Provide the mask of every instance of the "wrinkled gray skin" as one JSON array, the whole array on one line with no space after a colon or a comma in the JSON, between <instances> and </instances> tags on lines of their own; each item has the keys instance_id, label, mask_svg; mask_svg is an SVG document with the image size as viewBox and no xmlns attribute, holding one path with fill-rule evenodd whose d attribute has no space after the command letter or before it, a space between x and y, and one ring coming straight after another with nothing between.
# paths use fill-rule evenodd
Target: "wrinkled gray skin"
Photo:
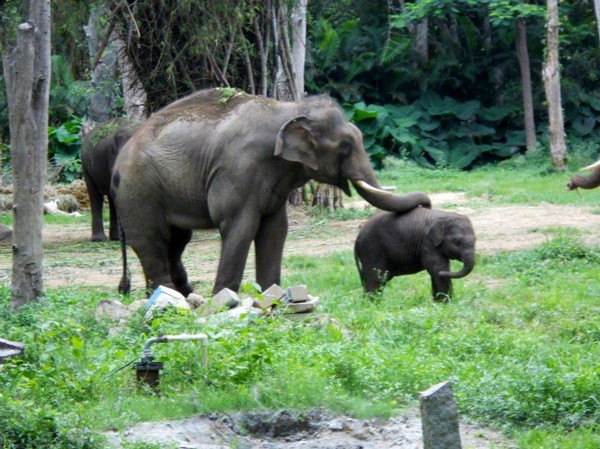
<instances>
[{"instance_id":1,"label":"wrinkled gray skin","mask_svg":"<svg viewBox=\"0 0 600 449\"><path fill-rule=\"evenodd\" d=\"M117 222L117 216L114 204L110 196L110 185L113 167L117 156L121 148L133 134L139 123L120 118L101 123L95 127L82 138L81 157L83 175L90 201L92 220L92 235L91 240L95 242L107 241L102 218L104 198L108 196L110 219L109 236L110 240L119 240L119 234Z\"/></svg>"},{"instance_id":2,"label":"wrinkled gray skin","mask_svg":"<svg viewBox=\"0 0 600 449\"><path fill-rule=\"evenodd\" d=\"M459 214L423 208L417 208L407 213L401 214L386 212L381 212L370 218L360 231L355 242L355 258L363 287L366 293L376 293L382 291L386 283L395 276L412 274L425 270L430 274L434 299L445 301L452 293L451 278L463 278L472 271L475 263L475 234L470 220L465 216ZM450 272L450 260L459 260L463 262L463 268L457 272Z\"/></svg>"},{"instance_id":3,"label":"wrinkled gray skin","mask_svg":"<svg viewBox=\"0 0 600 449\"><path fill-rule=\"evenodd\" d=\"M148 293L159 285L171 286L187 296L192 290L180 258L195 229L217 228L221 236L221 255L213 293L226 287L235 291L239 289L251 243L255 244L257 283L264 288L280 281L282 254L288 227L286 203L289 192L311 179L337 186L350 195L349 181L365 181L373 187L379 186L364 148L360 131L346 119L340 107L328 97L310 98L299 103L285 102L239 93L227 96L225 90L213 89L198 92L172 104L152 115L122 150L116 162L112 182L113 193L126 241L135 251L142 263ZM420 205L430 207L430 199L423 193L396 195L358 185L356 190L372 204L383 209L406 211ZM128 273L125 269L119 291L127 293L129 286Z\"/></svg>"}]
</instances>

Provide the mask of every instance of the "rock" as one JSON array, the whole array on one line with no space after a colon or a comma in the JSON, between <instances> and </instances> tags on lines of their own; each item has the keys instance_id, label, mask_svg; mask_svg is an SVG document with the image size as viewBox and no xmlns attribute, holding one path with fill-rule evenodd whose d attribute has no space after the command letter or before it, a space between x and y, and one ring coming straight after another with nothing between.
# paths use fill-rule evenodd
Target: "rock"
<instances>
[{"instance_id":1,"label":"rock","mask_svg":"<svg viewBox=\"0 0 600 449\"><path fill-rule=\"evenodd\" d=\"M309 300L308 291L306 285L298 285L290 287L286 290L286 300L292 303L301 302L305 302Z\"/></svg>"},{"instance_id":2,"label":"rock","mask_svg":"<svg viewBox=\"0 0 600 449\"><path fill-rule=\"evenodd\" d=\"M319 297L311 297L309 294L307 300L300 302L293 302L285 303L281 308L282 313L290 313L295 314L306 313L315 311L319 303Z\"/></svg>"},{"instance_id":3,"label":"rock","mask_svg":"<svg viewBox=\"0 0 600 449\"><path fill-rule=\"evenodd\" d=\"M198 309L199 314L203 317L215 313L221 309L225 307L231 309L239 305L241 301L238 295L233 291L227 288L225 288L219 292L207 301L200 307Z\"/></svg>"},{"instance_id":4,"label":"rock","mask_svg":"<svg viewBox=\"0 0 600 449\"><path fill-rule=\"evenodd\" d=\"M423 434L424 449L461 449L461 443L457 407L453 395L452 387L450 382L444 382L433 386L420 394L420 404Z\"/></svg>"},{"instance_id":5,"label":"rock","mask_svg":"<svg viewBox=\"0 0 600 449\"><path fill-rule=\"evenodd\" d=\"M200 295L192 292L187 296L186 300L190 305L193 310L202 306L206 303L206 299Z\"/></svg>"},{"instance_id":6,"label":"rock","mask_svg":"<svg viewBox=\"0 0 600 449\"><path fill-rule=\"evenodd\" d=\"M112 300L101 300L96 308L95 315L97 321L101 321L107 319L113 321L119 321L123 319L128 319L133 313L133 311L118 300L110 301Z\"/></svg>"},{"instance_id":7,"label":"rock","mask_svg":"<svg viewBox=\"0 0 600 449\"><path fill-rule=\"evenodd\" d=\"M282 299L286 294L286 293L278 284L274 284L262 293L260 298L254 298L254 306L265 310L269 308L276 302Z\"/></svg>"}]
</instances>

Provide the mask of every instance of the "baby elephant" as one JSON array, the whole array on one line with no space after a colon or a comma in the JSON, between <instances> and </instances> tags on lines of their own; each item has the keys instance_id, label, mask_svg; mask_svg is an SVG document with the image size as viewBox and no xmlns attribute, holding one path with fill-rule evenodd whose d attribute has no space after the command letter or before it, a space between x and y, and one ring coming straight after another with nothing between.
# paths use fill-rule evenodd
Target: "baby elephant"
<instances>
[{"instance_id":1,"label":"baby elephant","mask_svg":"<svg viewBox=\"0 0 600 449\"><path fill-rule=\"evenodd\" d=\"M369 293L380 292L388 281L396 276L412 274L425 270L430 274L434 299L444 301L452 294L451 278L463 278L472 271L475 263L475 234L470 220L464 215L419 207L406 213L381 212L369 219L359 232L355 244L355 258L365 292ZM450 271L450 259L463 261L463 268L455 273Z\"/></svg>"}]
</instances>

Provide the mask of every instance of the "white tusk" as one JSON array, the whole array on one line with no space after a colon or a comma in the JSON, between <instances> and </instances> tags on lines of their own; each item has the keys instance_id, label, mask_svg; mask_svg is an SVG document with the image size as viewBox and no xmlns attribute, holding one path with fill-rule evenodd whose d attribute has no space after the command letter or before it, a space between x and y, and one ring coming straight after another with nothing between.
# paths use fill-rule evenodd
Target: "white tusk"
<instances>
[{"instance_id":1,"label":"white tusk","mask_svg":"<svg viewBox=\"0 0 600 449\"><path fill-rule=\"evenodd\" d=\"M589 171L594 169L600 166L600 160L596 162L595 163L581 169L583 171Z\"/></svg>"},{"instance_id":2,"label":"white tusk","mask_svg":"<svg viewBox=\"0 0 600 449\"><path fill-rule=\"evenodd\" d=\"M352 182L356 185L369 192L377 194L394 195L388 191L377 188L372 186L366 182L362 180L353 180Z\"/></svg>"}]
</instances>

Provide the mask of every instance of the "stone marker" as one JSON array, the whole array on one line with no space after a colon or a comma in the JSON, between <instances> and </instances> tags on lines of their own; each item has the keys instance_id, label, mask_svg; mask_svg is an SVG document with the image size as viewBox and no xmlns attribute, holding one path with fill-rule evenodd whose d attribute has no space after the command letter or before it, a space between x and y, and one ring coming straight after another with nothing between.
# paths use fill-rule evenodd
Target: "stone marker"
<instances>
[{"instance_id":1,"label":"stone marker","mask_svg":"<svg viewBox=\"0 0 600 449\"><path fill-rule=\"evenodd\" d=\"M457 407L453 395L451 383L447 381L433 386L420 394L420 406L422 425L424 449L461 449L461 443L458 416Z\"/></svg>"},{"instance_id":2,"label":"stone marker","mask_svg":"<svg viewBox=\"0 0 600 449\"><path fill-rule=\"evenodd\" d=\"M8 357L16 356L24 353L25 348L25 344L4 339L0 338L0 364L3 364Z\"/></svg>"}]
</instances>

